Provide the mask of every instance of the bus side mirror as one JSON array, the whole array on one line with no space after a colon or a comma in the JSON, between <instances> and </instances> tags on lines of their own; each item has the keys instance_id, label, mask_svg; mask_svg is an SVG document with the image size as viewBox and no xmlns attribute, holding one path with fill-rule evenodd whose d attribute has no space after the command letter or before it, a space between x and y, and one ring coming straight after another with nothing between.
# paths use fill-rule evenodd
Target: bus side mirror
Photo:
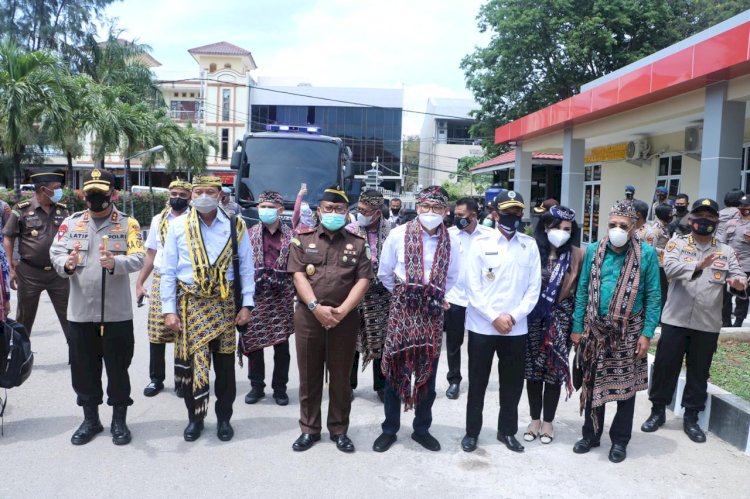
<instances>
[{"instance_id":1,"label":"bus side mirror","mask_svg":"<svg viewBox=\"0 0 750 499\"><path fill-rule=\"evenodd\" d=\"M346 178L344 184L345 190L350 201L350 203L355 203L358 201L362 188L362 181L351 176Z\"/></svg>"},{"instance_id":2,"label":"bus side mirror","mask_svg":"<svg viewBox=\"0 0 750 499\"><path fill-rule=\"evenodd\" d=\"M235 170L239 170L241 165L243 152L241 151L235 151L232 153L230 165L231 169Z\"/></svg>"}]
</instances>

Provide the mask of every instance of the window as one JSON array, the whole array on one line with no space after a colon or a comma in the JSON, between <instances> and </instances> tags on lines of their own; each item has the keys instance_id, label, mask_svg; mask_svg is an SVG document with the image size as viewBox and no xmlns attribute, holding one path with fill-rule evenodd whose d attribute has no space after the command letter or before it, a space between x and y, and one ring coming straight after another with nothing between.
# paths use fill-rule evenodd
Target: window
<instances>
[{"instance_id":1,"label":"window","mask_svg":"<svg viewBox=\"0 0 750 499\"><path fill-rule=\"evenodd\" d=\"M231 63L225 63L224 66L224 68L231 69Z\"/></svg>"},{"instance_id":2,"label":"window","mask_svg":"<svg viewBox=\"0 0 750 499\"><path fill-rule=\"evenodd\" d=\"M230 89L222 89L222 121L230 121Z\"/></svg>"},{"instance_id":3,"label":"window","mask_svg":"<svg viewBox=\"0 0 750 499\"><path fill-rule=\"evenodd\" d=\"M581 231L581 242L585 244L595 243L598 239L600 198L601 188L601 165L586 165L584 173L583 225Z\"/></svg>"},{"instance_id":4,"label":"window","mask_svg":"<svg viewBox=\"0 0 750 499\"><path fill-rule=\"evenodd\" d=\"M222 160L228 160L229 142L229 129L224 127L221 131L220 156Z\"/></svg>"},{"instance_id":5,"label":"window","mask_svg":"<svg viewBox=\"0 0 750 499\"><path fill-rule=\"evenodd\" d=\"M671 156L661 156L659 159L659 167L657 179L657 187L666 187L668 192L668 198L673 201L680 192L680 184L682 160L682 155L675 155Z\"/></svg>"},{"instance_id":6,"label":"window","mask_svg":"<svg viewBox=\"0 0 750 499\"><path fill-rule=\"evenodd\" d=\"M197 119L196 112L197 110L196 101L185 101L181 100L177 101L174 100L170 102L170 114L173 119L187 121L194 121Z\"/></svg>"},{"instance_id":7,"label":"window","mask_svg":"<svg viewBox=\"0 0 750 499\"><path fill-rule=\"evenodd\" d=\"M748 192L748 183L750 180L749 176L750 172L750 146L746 146L742 148L741 165L741 188L744 192Z\"/></svg>"},{"instance_id":8,"label":"window","mask_svg":"<svg viewBox=\"0 0 750 499\"><path fill-rule=\"evenodd\" d=\"M212 72L210 73L216 72L217 66L215 63L211 63L209 67L209 72Z\"/></svg>"}]
</instances>

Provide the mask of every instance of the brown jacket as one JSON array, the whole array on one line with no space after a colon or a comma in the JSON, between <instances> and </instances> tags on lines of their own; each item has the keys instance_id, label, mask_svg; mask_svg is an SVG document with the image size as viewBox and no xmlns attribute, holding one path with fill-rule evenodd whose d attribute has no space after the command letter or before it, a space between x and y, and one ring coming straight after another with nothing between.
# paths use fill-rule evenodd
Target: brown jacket
<instances>
[{"instance_id":1,"label":"brown jacket","mask_svg":"<svg viewBox=\"0 0 750 499\"><path fill-rule=\"evenodd\" d=\"M585 254L584 249L577 247L571 247L571 263L569 268L564 277L558 297L558 302L575 295L578 281L581 271L582 264Z\"/></svg>"}]
</instances>

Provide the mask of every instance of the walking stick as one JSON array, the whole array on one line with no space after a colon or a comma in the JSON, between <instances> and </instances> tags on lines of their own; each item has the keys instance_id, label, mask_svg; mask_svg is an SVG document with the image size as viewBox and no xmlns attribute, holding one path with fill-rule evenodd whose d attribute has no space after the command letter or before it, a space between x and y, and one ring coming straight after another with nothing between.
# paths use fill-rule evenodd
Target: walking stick
<instances>
[{"instance_id":1,"label":"walking stick","mask_svg":"<svg viewBox=\"0 0 750 499\"><path fill-rule=\"evenodd\" d=\"M105 299L105 290L107 269L104 267L102 267L102 274L101 297L100 320L100 337L103 337L104 333L104 321ZM108 246L108 236L104 235L102 238L102 244L105 251L107 250Z\"/></svg>"},{"instance_id":2,"label":"walking stick","mask_svg":"<svg viewBox=\"0 0 750 499\"><path fill-rule=\"evenodd\" d=\"M325 328L325 341L324 364L324 383L327 384L329 383L329 328Z\"/></svg>"}]
</instances>

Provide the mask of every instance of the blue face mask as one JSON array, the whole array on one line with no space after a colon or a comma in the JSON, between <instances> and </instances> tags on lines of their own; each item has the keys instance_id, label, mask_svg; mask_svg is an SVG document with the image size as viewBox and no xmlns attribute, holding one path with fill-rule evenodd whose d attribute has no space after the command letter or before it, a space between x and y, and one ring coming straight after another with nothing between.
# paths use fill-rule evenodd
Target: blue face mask
<instances>
[{"instance_id":1,"label":"blue face mask","mask_svg":"<svg viewBox=\"0 0 750 499\"><path fill-rule=\"evenodd\" d=\"M261 222L265 224L270 225L274 223L278 220L278 213L277 209L271 208L259 208L258 211Z\"/></svg>"},{"instance_id":2,"label":"blue face mask","mask_svg":"<svg viewBox=\"0 0 750 499\"><path fill-rule=\"evenodd\" d=\"M57 203L61 200L63 195L63 191L62 188L57 188L53 190L53 195L49 197L50 199L53 203Z\"/></svg>"},{"instance_id":3,"label":"blue face mask","mask_svg":"<svg viewBox=\"0 0 750 499\"><path fill-rule=\"evenodd\" d=\"M321 221L322 225L327 229L331 231L336 231L340 229L345 226L346 220L346 214L328 213L323 213Z\"/></svg>"}]
</instances>

